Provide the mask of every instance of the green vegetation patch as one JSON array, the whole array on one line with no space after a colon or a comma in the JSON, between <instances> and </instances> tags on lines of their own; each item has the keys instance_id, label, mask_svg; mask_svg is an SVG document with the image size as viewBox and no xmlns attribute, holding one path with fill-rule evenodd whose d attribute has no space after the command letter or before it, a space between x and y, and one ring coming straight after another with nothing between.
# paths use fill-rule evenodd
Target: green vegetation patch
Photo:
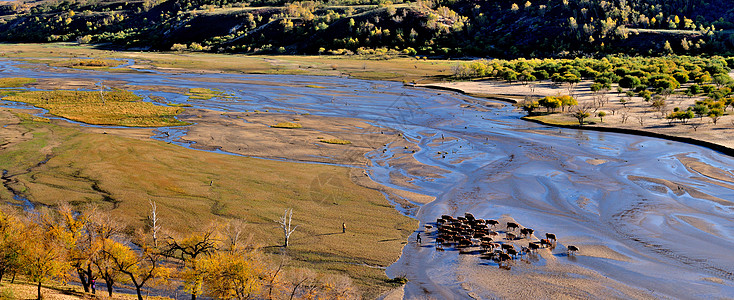
<instances>
[{"instance_id":1,"label":"green vegetation patch","mask_svg":"<svg viewBox=\"0 0 734 300\"><path fill-rule=\"evenodd\" d=\"M551 80L559 84L563 83L574 85L583 79L595 80L591 87L592 91L610 90L612 83L618 83L621 88L639 91L649 89L658 91L665 90L677 90L681 85L691 82L700 84L709 83L720 85L730 84L731 80L728 74L730 70L728 60L722 57L712 57L708 58L687 56L646 57L626 57L608 56L600 59L585 58L567 59L526 59L504 60L480 60L457 64L454 69L454 76L458 78L492 78L515 82L527 83L540 80Z\"/></svg>"},{"instance_id":2,"label":"green vegetation patch","mask_svg":"<svg viewBox=\"0 0 734 300\"><path fill-rule=\"evenodd\" d=\"M86 91L41 91L21 92L8 96L5 100L27 103L47 110L51 114L72 120L89 124L102 125L112 125L138 127L173 126L180 125L189 124L178 120L174 117L182 112L183 108L160 106L147 102L140 101L140 97L131 92L122 90L104 91L106 92Z\"/></svg>"},{"instance_id":3,"label":"green vegetation patch","mask_svg":"<svg viewBox=\"0 0 734 300\"><path fill-rule=\"evenodd\" d=\"M320 142L330 144L335 144L344 145L351 144L351 141L340 139L333 138L331 139L321 139Z\"/></svg>"},{"instance_id":4,"label":"green vegetation patch","mask_svg":"<svg viewBox=\"0 0 734 300\"><path fill-rule=\"evenodd\" d=\"M188 95L190 99L203 100L208 100L212 98L222 96L224 93L220 91L213 90L205 88L191 88L187 94L185 95Z\"/></svg>"},{"instance_id":5,"label":"green vegetation patch","mask_svg":"<svg viewBox=\"0 0 734 300\"><path fill-rule=\"evenodd\" d=\"M298 123L288 122L281 122L274 125L271 125L272 128L277 128L296 129L304 127L302 125Z\"/></svg>"},{"instance_id":6,"label":"green vegetation patch","mask_svg":"<svg viewBox=\"0 0 734 300\"><path fill-rule=\"evenodd\" d=\"M41 59L23 59L23 61L31 63L47 64L49 66L53 67L68 68L81 69L94 70L98 70L116 67L124 63L120 60L110 59L97 58L91 59L57 59L59 58L51 59L43 58Z\"/></svg>"},{"instance_id":7,"label":"green vegetation patch","mask_svg":"<svg viewBox=\"0 0 734 300\"><path fill-rule=\"evenodd\" d=\"M0 88L4 88L21 87L27 84L36 82L36 79L32 78L20 78L11 77L7 78L0 78Z\"/></svg>"},{"instance_id":8,"label":"green vegetation patch","mask_svg":"<svg viewBox=\"0 0 734 300\"><path fill-rule=\"evenodd\" d=\"M553 114L545 114L532 116L528 116L521 118L526 120L530 120L550 125L569 126L576 126L580 124L577 119L571 116L566 114L555 113Z\"/></svg>"},{"instance_id":9,"label":"green vegetation patch","mask_svg":"<svg viewBox=\"0 0 734 300\"><path fill-rule=\"evenodd\" d=\"M106 59L77 59L71 60L57 62L53 62L48 65L58 67L65 67L83 69L98 69L105 68L116 67L122 64L122 62L118 60Z\"/></svg>"}]
</instances>

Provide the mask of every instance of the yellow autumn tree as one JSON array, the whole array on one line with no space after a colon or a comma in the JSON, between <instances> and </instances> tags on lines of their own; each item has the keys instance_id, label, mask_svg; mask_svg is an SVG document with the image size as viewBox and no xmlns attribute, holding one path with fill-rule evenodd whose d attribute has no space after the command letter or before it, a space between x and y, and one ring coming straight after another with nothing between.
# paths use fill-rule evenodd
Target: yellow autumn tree
<instances>
[{"instance_id":1,"label":"yellow autumn tree","mask_svg":"<svg viewBox=\"0 0 734 300\"><path fill-rule=\"evenodd\" d=\"M258 294L263 286L263 281L260 279L265 277L265 269L262 263L260 262L258 253L254 251L237 250L239 251L221 251L203 260L203 266L206 270L203 280L205 293L209 296L216 299L248 299Z\"/></svg>"},{"instance_id":2,"label":"yellow autumn tree","mask_svg":"<svg viewBox=\"0 0 734 300\"><path fill-rule=\"evenodd\" d=\"M187 237L179 239L171 237L167 240L164 252L166 256L179 259L182 262L183 266L179 274L180 278L184 281L184 290L192 296L191 299L196 300L197 296L203 293L202 285L207 270L204 265L206 259L216 252L219 242L215 228L212 225L209 229L203 232L193 233Z\"/></svg>"},{"instance_id":3,"label":"yellow autumn tree","mask_svg":"<svg viewBox=\"0 0 734 300\"><path fill-rule=\"evenodd\" d=\"M12 209L4 209L0 211L0 280L2 280L3 276L8 273L16 273L20 267L20 259L23 236L17 233L26 232L25 225L19 219Z\"/></svg>"},{"instance_id":4,"label":"yellow autumn tree","mask_svg":"<svg viewBox=\"0 0 734 300\"><path fill-rule=\"evenodd\" d=\"M94 278L92 272L92 263L90 258L94 255L92 246L94 242L94 237L88 227L88 218L86 212L78 213L74 211L68 204L62 203L56 210L56 219L54 222L69 240L68 246L68 261L77 274L85 292L90 292L91 282Z\"/></svg>"},{"instance_id":5,"label":"yellow autumn tree","mask_svg":"<svg viewBox=\"0 0 734 300\"><path fill-rule=\"evenodd\" d=\"M114 239L121 238L122 227L121 223L111 217L110 215L99 210L93 210L87 213L87 217L88 221L87 226L88 233L92 238L92 242L90 251L91 255L90 259L91 263L95 268L97 274L105 283L107 290L108 296L112 297L113 291L115 284L129 282L128 278L121 272L117 268L111 255L114 247L118 247Z\"/></svg>"},{"instance_id":6,"label":"yellow autumn tree","mask_svg":"<svg viewBox=\"0 0 734 300\"><path fill-rule=\"evenodd\" d=\"M30 220L26 221L26 228L20 254L20 260L23 273L27 276L28 280L37 284L37 298L42 300L41 287L43 283L52 280L56 280L65 281L71 267L67 260L67 250L72 242L69 235L54 222L52 212L39 212L31 216Z\"/></svg>"},{"instance_id":7,"label":"yellow autumn tree","mask_svg":"<svg viewBox=\"0 0 734 300\"><path fill-rule=\"evenodd\" d=\"M136 237L132 243L139 249L135 252L129 247L122 243L114 241L110 242L109 249L106 253L111 261L114 265L116 270L128 277L129 280L135 288L138 300L143 300L141 288L152 282L157 283L168 280L172 271L163 264L163 257L159 251L145 238L141 231L138 231Z\"/></svg>"},{"instance_id":8,"label":"yellow autumn tree","mask_svg":"<svg viewBox=\"0 0 734 300\"><path fill-rule=\"evenodd\" d=\"M114 258L121 258L123 254L126 250L122 249L124 245L122 245L109 238L105 238L95 241L94 247L98 250L92 258L92 261L99 277L105 281L108 295L111 299L115 284L129 282L128 277L125 277L126 274L122 273L115 262ZM118 256L113 256L115 252Z\"/></svg>"},{"instance_id":9,"label":"yellow autumn tree","mask_svg":"<svg viewBox=\"0 0 734 300\"><path fill-rule=\"evenodd\" d=\"M563 96L558 96L557 99L561 102L562 110L563 111L565 111L566 107L569 107L578 105L578 101L574 98L572 96L566 95L561 95Z\"/></svg>"}]
</instances>

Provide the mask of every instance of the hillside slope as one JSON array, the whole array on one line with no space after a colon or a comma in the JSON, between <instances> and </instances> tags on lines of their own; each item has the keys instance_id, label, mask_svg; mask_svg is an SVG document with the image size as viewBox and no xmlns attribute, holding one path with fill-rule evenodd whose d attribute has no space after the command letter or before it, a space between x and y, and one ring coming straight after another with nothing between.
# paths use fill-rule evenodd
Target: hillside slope
<instances>
[{"instance_id":1,"label":"hillside slope","mask_svg":"<svg viewBox=\"0 0 734 300\"><path fill-rule=\"evenodd\" d=\"M396 53L453 56L551 57L598 55L617 53L647 55L673 53L680 54L731 54L734 50L734 9L727 0L625 0L617 1L571 0L530 2L461 0L408 2L336 0L325 2L287 2L275 0L246 1L208 0L129 1L125 2L91 0L87 1L60 1L8 2L0 5L0 40L14 42L77 41L81 43L94 43L117 47L153 50L181 50L247 53L278 53L313 54L325 51L336 53L371 52L365 49L378 49L378 53Z\"/></svg>"}]
</instances>

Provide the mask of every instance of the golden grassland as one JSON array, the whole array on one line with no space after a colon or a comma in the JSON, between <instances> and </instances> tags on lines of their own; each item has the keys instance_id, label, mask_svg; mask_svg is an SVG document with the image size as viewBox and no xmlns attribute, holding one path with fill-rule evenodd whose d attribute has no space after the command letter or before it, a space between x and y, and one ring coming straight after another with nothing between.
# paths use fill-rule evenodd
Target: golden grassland
<instances>
[{"instance_id":1,"label":"golden grassland","mask_svg":"<svg viewBox=\"0 0 734 300\"><path fill-rule=\"evenodd\" d=\"M579 125L578 120L574 117L568 114L554 113L556 114L543 114L523 117L523 119L539 122L550 125L570 126ZM598 122L599 118L590 117L584 119L584 123L594 122Z\"/></svg>"},{"instance_id":2,"label":"golden grassland","mask_svg":"<svg viewBox=\"0 0 734 300\"><path fill-rule=\"evenodd\" d=\"M224 93L220 91L217 91L205 88L191 88L187 94L185 95L188 95L190 99L204 100L208 100L212 98L222 96Z\"/></svg>"},{"instance_id":3,"label":"golden grassland","mask_svg":"<svg viewBox=\"0 0 734 300\"><path fill-rule=\"evenodd\" d=\"M10 77L8 78L0 78L0 88L4 88L21 87L27 84L31 83L36 82L36 79L32 78L22 78Z\"/></svg>"},{"instance_id":4,"label":"golden grassland","mask_svg":"<svg viewBox=\"0 0 734 300\"><path fill-rule=\"evenodd\" d=\"M68 68L88 70L102 70L100 71L110 70L123 64L123 61L114 59L103 59L97 58L87 59L65 58L46 58L44 55L43 58L27 58L20 60L29 63L45 64L52 67Z\"/></svg>"},{"instance_id":5,"label":"golden grassland","mask_svg":"<svg viewBox=\"0 0 734 300\"><path fill-rule=\"evenodd\" d=\"M50 114L89 124L100 125L114 125L136 127L174 126L179 125L186 125L187 123L178 120L174 117L182 112L184 108L156 105L149 102L142 102L140 97L128 91L118 90L100 92L92 91L35 91L19 92L9 95L5 100L27 103L48 110Z\"/></svg>"},{"instance_id":6,"label":"golden grassland","mask_svg":"<svg viewBox=\"0 0 734 300\"><path fill-rule=\"evenodd\" d=\"M87 133L56 120L50 123L14 118L34 138L11 145L0 152L0 162L14 181L11 186L35 203L52 206L62 199L76 205L96 204L134 226L143 226L149 206L147 201L154 200L158 205L158 212L167 230L176 231L196 230L213 222L235 219L245 220L254 239L267 253L281 253L282 231L275 222L286 208L293 208L293 224L298 226L285 253L292 259L291 265L311 268L325 272L341 272L351 277L367 298L373 298L392 286L382 269L367 266L387 266L398 258L408 235L416 228L417 222L398 213L378 191L358 186L350 180L350 169L327 165L296 163L248 158L192 150L160 141L134 139L108 134ZM3 190L0 195L3 201L13 201L10 192ZM341 233L343 221L347 226L347 233Z\"/></svg>"},{"instance_id":7,"label":"golden grassland","mask_svg":"<svg viewBox=\"0 0 734 300\"><path fill-rule=\"evenodd\" d=\"M278 123L269 127L276 128L295 129L303 128L302 124L291 122L280 122Z\"/></svg>"},{"instance_id":8,"label":"golden grassland","mask_svg":"<svg viewBox=\"0 0 734 300\"><path fill-rule=\"evenodd\" d=\"M0 44L0 57L23 58L27 57L46 58L73 58L79 56L93 57L98 59L123 58L135 59L138 64L176 71L182 69L189 71L202 71L235 73L260 74L327 75L349 76L354 78L365 79L428 83L440 81L452 75L451 67L457 63L449 60L417 59L413 57L397 57L390 59L373 59L369 56L346 56L324 55L299 56L291 55L247 55L196 53L122 52L96 49L89 46L80 46L70 43L55 43L51 44ZM108 70L116 72L130 72L128 68Z\"/></svg>"},{"instance_id":9,"label":"golden grassland","mask_svg":"<svg viewBox=\"0 0 734 300\"><path fill-rule=\"evenodd\" d=\"M340 139L333 138L331 139L321 139L320 142L330 144L335 144L344 145L351 144L351 141Z\"/></svg>"}]
</instances>

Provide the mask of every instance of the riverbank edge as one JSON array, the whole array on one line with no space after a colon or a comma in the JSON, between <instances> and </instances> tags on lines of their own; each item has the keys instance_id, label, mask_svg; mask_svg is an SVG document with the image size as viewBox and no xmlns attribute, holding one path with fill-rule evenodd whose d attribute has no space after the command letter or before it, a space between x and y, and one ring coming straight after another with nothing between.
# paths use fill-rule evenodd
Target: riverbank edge
<instances>
[{"instance_id":1,"label":"riverbank edge","mask_svg":"<svg viewBox=\"0 0 734 300\"><path fill-rule=\"evenodd\" d=\"M588 125L571 125L555 124L551 122L546 122L541 120L531 119L526 115L520 119L530 122L554 127L571 129L590 130L600 132L607 132L627 134L641 136L657 138L672 141L685 143L703 147L719 152L728 156L734 157L734 149L720 144L703 140L666 134L658 133L646 130L632 129L613 127L608 127ZM473 93L468 93L461 89L430 84L425 84L417 87L456 92L469 96L505 102L513 104L518 102L511 98L498 95L494 96L484 96Z\"/></svg>"},{"instance_id":2,"label":"riverbank edge","mask_svg":"<svg viewBox=\"0 0 734 300\"><path fill-rule=\"evenodd\" d=\"M415 85L415 87L425 88L437 90L441 90L455 92L468 96L486 99L490 100L494 100L514 104L518 103L518 100L514 99L510 96L498 95L490 95L474 93L470 93L458 88L444 86L433 84L422 84L418 85Z\"/></svg>"}]
</instances>

